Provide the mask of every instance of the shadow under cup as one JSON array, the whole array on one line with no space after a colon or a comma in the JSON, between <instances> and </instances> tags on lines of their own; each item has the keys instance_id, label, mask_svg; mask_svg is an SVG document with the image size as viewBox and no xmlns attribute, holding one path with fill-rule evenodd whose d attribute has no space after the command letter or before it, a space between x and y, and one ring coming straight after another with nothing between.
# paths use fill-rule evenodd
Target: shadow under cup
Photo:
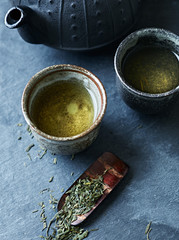
<instances>
[{"instance_id":1,"label":"shadow under cup","mask_svg":"<svg viewBox=\"0 0 179 240\"><path fill-rule=\"evenodd\" d=\"M26 121L28 125L29 125L34 136L40 144L51 152L56 154L67 155L71 155L82 151L92 144L96 138L99 132L100 124L105 113L106 107L107 102L105 89L100 81L97 77L87 70L77 66L66 64L62 65L55 65L44 69L33 76L25 87L22 98L22 111ZM40 91L46 87L58 82L63 81L70 81L74 79L76 79L87 90L91 97L94 110L94 115L93 122L90 127L86 130L78 134L73 136L61 137L53 136L46 133L37 127L33 118L33 104Z\"/></svg>"},{"instance_id":2,"label":"shadow under cup","mask_svg":"<svg viewBox=\"0 0 179 240\"><path fill-rule=\"evenodd\" d=\"M126 57L129 54L136 48L140 46L140 45L145 47L156 46L167 49L179 56L179 37L172 33L163 29L153 28L145 28L147 29L142 29L132 33L125 38L120 44L116 51L114 62L115 69L117 77L116 78L116 83L120 94L125 103L135 110L148 114L156 114L164 111L170 108L177 99L179 95L179 85L168 91L160 93L150 93L139 90L132 85L125 79L123 69L123 64Z\"/></svg>"}]
</instances>

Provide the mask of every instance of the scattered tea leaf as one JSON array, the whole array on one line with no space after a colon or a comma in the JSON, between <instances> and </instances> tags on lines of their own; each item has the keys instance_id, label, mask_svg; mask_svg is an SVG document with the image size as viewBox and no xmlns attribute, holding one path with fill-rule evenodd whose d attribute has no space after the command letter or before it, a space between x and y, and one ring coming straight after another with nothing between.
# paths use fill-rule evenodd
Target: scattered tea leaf
<instances>
[{"instance_id":1,"label":"scattered tea leaf","mask_svg":"<svg viewBox=\"0 0 179 240\"><path fill-rule=\"evenodd\" d=\"M145 233L146 234L147 234L151 226L151 222L149 222L146 228Z\"/></svg>"},{"instance_id":2,"label":"scattered tea leaf","mask_svg":"<svg viewBox=\"0 0 179 240\"><path fill-rule=\"evenodd\" d=\"M27 130L29 134L31 137L32 139L34 137L32 133L31 129L29 125L27 125Z\"/></svg>"},{"instance_id":3,"label":"scattered tea leaf","mask_svg":"<svg viewBox=\"0 0 179 240\"><path fill-rule=\"evenodd\" d=\"M44 203L41 207L42 209L46 207L45 206Z\"/></svg>"},{"instance_id":4,"label":"scattered tea leaf","mask_svg":"<svg viewBox=\"0 0 179 240\"><path fill-rule=\"evenodd\" d=\"M17 126L21 127L23 124L22 123L18 123Z\"/></svg>"},{"instance_id":5,"label":"scattered tea leaf","mask_svg":"<svg viewBox=\"0 0 179 240\"><path fill-rule=\"evenodd\" d=\"M43 200L42 202L38 203L40 204L38 205L42 207L44 204Z\"/></svg>"},{"instance_id":6,"label":"scattered tea leaf","mask_svg":"<svg viewBox=\"0 0 179 240\"><path fill-rule=\"evenodd\" d=\"M97 228L95 229L88 230L91 232L92 231L98 231L100 229Z\"/></svg>"},{"instance_id":7,"label":"scattered tea leaf","mask_svg":"<svg viewBox=\"0 0 179 240\"><path fill-rule=\"evenodd\" d=\"M43 222L43 227L42 231L44 231L47 227L47 223L45 222Z\"/></svg>"},{"instance_id":8,"label":"scattered tea leaf","mask_svg":"<svg viewBox=\"0 0 179 240\"><path fill-rule=\"evenodd\" d=\"M46 148L44 147L45 146L39 145L42 150L46 150Z\"/></svg>"},{"instance_id":9,"label":"scattered tea leaf","mask_svg":"<svg viewBox=\"0 0 179 240\"><path fill-rule=\"evenodd\" d=\"M54 177L53 175L49 180L49 183L53 181Z\"/></svg>"},{"instance_id":10,"label":"scattered tea leaf","mask_svg":"<svg viewBox=\"0 0 179 240\"><path fill-rule=\"evenodd\" d=\"M57 164L57 158L54 158L53 160L53 164Z\"/></svg>"},{"instance_id":11,"label":"scattered tea leaf","mask_svg":"<svg viewBox=\"0 0 179 240\"><path fill-rule=\"evenodd\" d=\"M27 130L30 134L31 132L31 130L29 125L27 125Z\"/></svg>"},{"instance_id":12,"label":"scattered tea leaf","mask_svg":"<svg viewBox=\"0 0 179 240\"><path fill-rule=\"evenodd\" d=\"M41 208L40 219L41 217L41 222L43 222L43 226L42 231L44 231L47 227L47 222L46 221L47 217L45 215L45 206L44 202L40 202L39 205Z\"/></svg>"},{"instance_id":13,"label":"scattered tea leaf","mask_svg":"<svg viewBox=\"0 0 179 240\"><path fill-rule=\"evenodd\" d=\"M57 199L51 194L50 193L50 198L49 203L52 204L57 204L58 203L58 199Z\"/></svg>"},{"instance_id":14,"label":"scattered tea leaf","mask_svg":"<svg viewBox=\"0 0 179 240\"><path fill-rule=\"evenodd\" d=\"M40 217L42 217L45 212L44 208L43 208L40 214Z\"/></svg>"},{"instance_id":15,"label":"scattered tea leaf","mask_svg":"<svg viewBox=\"0 0 179 240\"><path fill-rule=\"evenodd\" d=\"M29 160L33 161L32 160L30 153L27 153L27 155L29 159Z\"/></svg>"},{"instance_id":16,"label":"scattered tea leaf","mask_svg":"<svg viewBox=\"0 0 179 240\"><path fill-rule=\"evenodd\" d=\"M149 235L150 231L152 230L151 225L152 221L151 223L150 221L146 228L145 233L147 236L147 240L150 240Z\"/></svg>"},{"instance_id":17,"label":"scattered tea leaf","mask_svg":"<svg viewBox=\"0 0 179 240\"><path fill-rule=\"evenodd\" d=\"M47 152L47 148L46 150L45 148L42 154L39 158L40 159L42 159Z\"/></svg>"},{"instance_id":18,"label":"scattered tea leaf","mask_svg":"<svg viewBox=\"0 0 179 240\"><path fill-rule=\"evenodd\" d=\"M50 190L50 188L46 188L42 190L38 193L42 194L47 191L49 192Z\"/></svg>"},{"instance_id":19,"label":"scattered tea leaf","mask_svg":"<svg viewBox=\"0 0 179 240\"><path fill-rule=\"evenodd\" d=\"M39 237L43 239L46 238L44 236L40 235Z\"/></svg>"},{"instance_id":20,"label":"scattered tea leaf","mask_svg":"<svg viewBox=\"0 0 179 240\"><path fill-rule=\"evenodd\" d=\"M35 213L39 211L40 210L36 210L32 211L32 213Z\"/></svg>"},{"instance_id":21,"label":"scattered tea leaf","mask_svg":"<svg viewBox=\"0 0 179 240\"><path fill-rule=\"evenodd\" d=\"M31 148L35 146L34 144L30 144L26 149L26 152L28 152L32 149Z\"/></svg>"}]
</instances>

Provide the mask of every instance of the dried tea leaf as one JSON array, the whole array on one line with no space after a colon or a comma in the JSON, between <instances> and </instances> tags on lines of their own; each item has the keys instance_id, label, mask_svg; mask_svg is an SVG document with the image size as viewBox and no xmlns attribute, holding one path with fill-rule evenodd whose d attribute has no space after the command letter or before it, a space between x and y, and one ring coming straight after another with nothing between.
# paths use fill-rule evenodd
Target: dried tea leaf
<instances>
[{"instance_id":1,"label":"dried tea leaf","mask_svg":"<svg viewBox=\"0 0 179 240\"><path fill-rule=\"evenodd\" d=\"M45 239L45 237L41 235L39 236L41 239Z\"/></svg>"},{"instance_id":2,"label":"dried tea leaf","mask_svg":"<svg viewBox=\"0 0 179 240\"><path fill-rule=\"evenodd\" d=\"M99 175L99 177L95 179L91 179L87 178L80 180L67 192L67 197L65 198L65 202L63 206L60 211L56 213L49 223L47 229L47 233L45 239L48 240L61 240L59 239L68 240L72 239L75 240L82 240L88 236L89 231L83 229L75 226L71 226L71 223L77 219L76 215L81 215L90 211L96 202L103 193L104 189L103 181L103 177ZM55 228L53 234L49 235L50 228L53 223L55 224ZM53 200L53 196L51 194L51 201Z\"/></svg>"},{"instance_id":3,"label":"dried tea leaf","mask_svg":"<svg viewBox=\"0 0 179 240\"><path fill-rule=\"evenodd\" d=\"M47 152L47 149L43 148L43 152L41 156L39 156L39 159L42 159Z\"/></svg>"},{"instance_id":4,"label":"dried tea leaf","mask_svg":"<svg viewBox=\"0 0 179 240\"><path fill-rule=\"evenodd\" d=\"M47 223L45 222L43 222L43 227L42 231L44 231L47 227Z\"/></svg>"},{"instance_id":5,"label":"dried tea leaf","mask_svg":"<svg viewBox=\"0 0 179 240\"><path fill-rule=\"evenodd\" d=\"M150 221L146 228L145 233L147 236L147 240L151 240L149 238L149 234L152 229L151 226L152 221L151 223Z\"/></svg>"},{"instance_id":6,"label":"dried tea leaf","mask_svg":"<svg viewBox=\"0 0 179 240\"><path fill-rule=\"evenodd\" d=\"M26 152L28 152L32 149L31 148L35 146L34 144L30 144L26 149Z\"/></svg>"},{"instance_id":7,"label":"dried tea leaf","mask_svg":"<svg viewBox=\"0 0 179 240\"><path fill-rule=\"evenodd\" d=\"M30 153L27 153L27 155L30 161L32 161L32 157L31 157Z\"/></svg>"},{"instance_id":8,"label":"dried tea leaf","mask_svg":"<svg viewBox=\"0 0 179 240\"><path fill-rule=\"evenodd\" d=\"M54 177L53 175L49 180L49 183L53 181Z\"/></svg>"},{"instance_id":9,"label":"dried tea leaf","mask_svg":"<svg viewBox=\"0 0 179 240\"><path fill-rule=\"evenodd\" d=\"M45 206L43 201L39 203L39 205L42 209L43 206Z\"/></svg>"},{"instance_id":10,"label":"dried tea leaf","mask_svg":"<svg viewBox=\"0 0 179 240\"><path fill-rule=\"evenodd\" d=\"M146 235L148 233L151 226L151 223L153 222L149 222L146 228L145 233Z\"/></svg>"},{"instance_id":11,"label":"dried tea leaf","mask_svg":"<svg viewBox=\"0 0 179 240\"><path fill-rule=\"evenodd\" d=\"M50 190L50 188L46 188L42 190L38 193L42 194L47 191L49 192Z\"/></svg>"},{"instance_id":12,"label":"dried tea leaf","mask_svg":"<svg viewBox=\"0 0 179 240\"><path fill-rule=\"evenodd\" d=\"M53 164L57 164L57 158L54 158L53 160Z\"/></svg>"},{"instance_id":13,"label":"dried tea leaf","mask_svg":"<svg viewBox=\"0 0 179 240\"><path fill-rule=\"evenodd\" d=\"M39 211L40 210L33 210L32 213L35 213Z\"/></svg>"}]
</instances>

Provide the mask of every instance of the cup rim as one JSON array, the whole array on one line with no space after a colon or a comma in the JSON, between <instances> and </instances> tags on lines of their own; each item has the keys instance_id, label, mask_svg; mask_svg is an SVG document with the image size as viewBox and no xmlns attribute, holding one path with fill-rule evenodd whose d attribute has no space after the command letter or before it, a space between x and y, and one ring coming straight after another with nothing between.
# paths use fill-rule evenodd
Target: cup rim
<instances>
[{"instance_id":1,"label":"cup rim","mask_svg":"<svg viewBox=\"0 0 179 240\"><path fill-rule=\"evenodd\" d=\"M96 128L97 128L105 114L107 105L107 98L106 91L102 83L99 79L98 77L88 70L82 67L70 64L60 64L56 65L53 65L45 68L41 70L31 77L24 89L22 96L21 102L21 106L24 117L28 125L32 128L34 132L43 137L49 140L58 142L61 141L63 142L68 141L73 141L73 140L81 138L85 136L91 132ZM40 77L43 77L47 75L51 70L55 72L56 70L63 71L67 70L70 71L70 70L84 75L94 83L97 87L101 97L102 102L101 104L101 108L98 115L93 123L89 128L82 132L78 134L73 136L63 137L59 137L51 135L48 134L42 131L38 128L36 126L31 120L28 111L27 102L29 97L30 91L28 91L34 87L30 86L37 80L35 79L40 79Z\"/></svg>"},{"instance_id":2,"label":"cup rim","mask_svg":"<svg viewBox=\"0 0 179 240\"><path fill-rule=\"evenodd\" d=\"M161 93L151 93L143 92L126 83L125 79L121 70L121 68L118 68L119 57L121 49L126 45L127 45L128 41L136 36L141 33L143 33L143 36L145 36L144 32L145 32L149 33L147 34L148 36L150 32L151 33L155 33L157 32L164 33L176 39L178 39L177 40L179 44L179 37L175 34L170 31L166 30L162 28L144 28L137 30L128 35L127 37L123 39L116 50L114 58L114 67L118 78L123 85L130 91L137 95L148 98L160 98L165 97L171 95L176 92L179 91L179 85L172 89L168 91Z\"/></svg>"}]
</instances>

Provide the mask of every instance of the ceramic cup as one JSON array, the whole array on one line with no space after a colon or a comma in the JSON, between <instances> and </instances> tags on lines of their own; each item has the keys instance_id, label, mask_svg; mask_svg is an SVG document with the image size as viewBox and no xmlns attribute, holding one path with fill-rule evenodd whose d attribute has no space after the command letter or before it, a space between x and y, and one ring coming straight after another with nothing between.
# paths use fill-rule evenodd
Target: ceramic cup
<instances>
[{"instance_id":1,"label":"ceramic cup","mask_svg":"<svg viewBox=\"0 0 179 240\"><path fill-rule=\"evenodd\" d=\"M69 155L77 153L82 151L92 144L98 135L100 124L105 113L107 101L106 93L104 88L102 84L98 78L86 69L77 66L71 65L65 64L67 65L56 65L48 67L35 74L30 80L27 84L24 90L22 98L22 111L26 121L30 128L34 136L40 144L47 149L52 153L64 155ZM69 137L57 137L49 135L39 130L33 121L32 116L32 103L36 96L39 91L45 86L47 86L57 81L63 80L67 81L74 78L79 80L87 90L91 96L94 108L94 119L92 125L88 129L81 133L77 135Z\"/></svg>"},{"instance_id":2,"label":"ceramic cup","mask_svg":"<svg viewBox=\"0 0 179 240\"><path fill-rule=\"evenodd\" d=\"M165 110L170 107L174 103L178 97L179 90L179 86L167 92L157 94L153 94L140 91L131 86L125 79L123 75L122 68L122 64L125 56L138 44L142 42L142 44L147 46L155 44L160 44L160 45L169 49L179 55L179 37L172 33L163 29L151 28L145 28L147 29L142 29L132 33L129 35L121 42L116 51L114 60L114 64L117 77L116 76L116 81L118 89L122 98L125 102L127 104L132 108L141 112L149 114L156 114L161 112Z\"/></svg>"}]
</instances>

